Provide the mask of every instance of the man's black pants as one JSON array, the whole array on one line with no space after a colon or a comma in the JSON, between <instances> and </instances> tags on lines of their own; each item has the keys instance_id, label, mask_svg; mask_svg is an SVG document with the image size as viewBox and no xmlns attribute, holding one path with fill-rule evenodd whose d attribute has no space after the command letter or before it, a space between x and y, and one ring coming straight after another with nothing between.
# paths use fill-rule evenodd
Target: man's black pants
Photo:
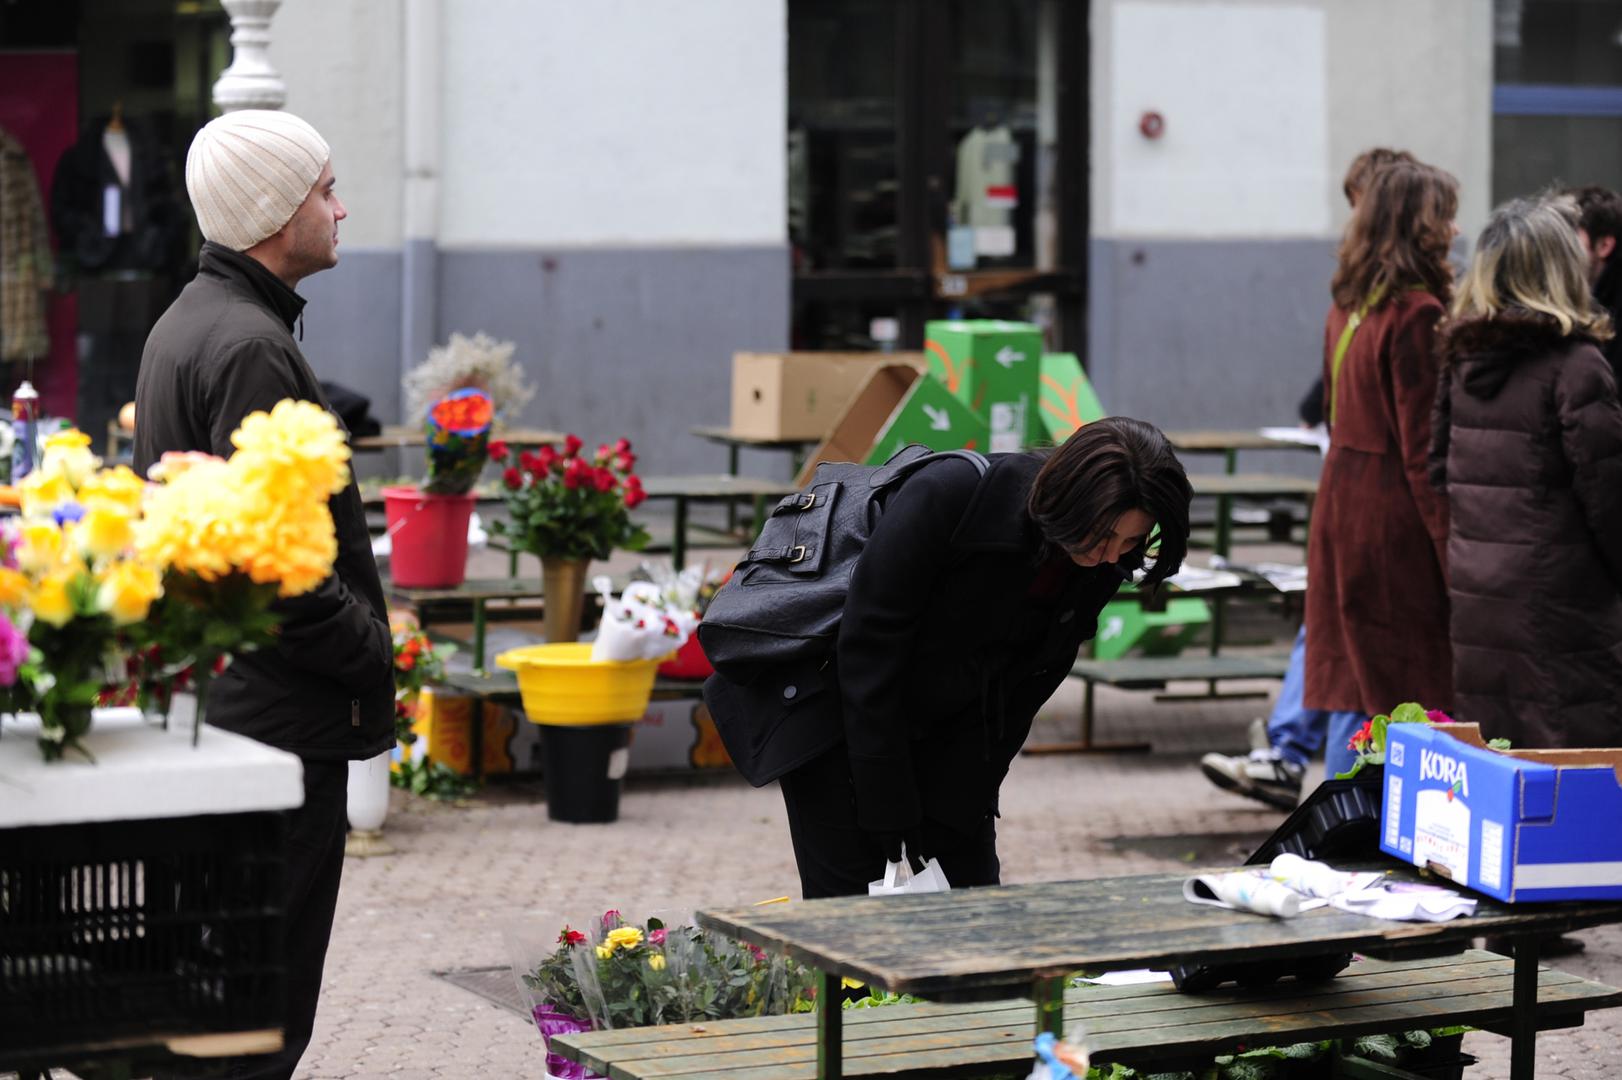
<instances>
[{"instance_id":1,"label":"man's black pants","mask_svg":"<svg viewBox=\"0 0 1622 1080\"><path fill-rule=\"evenodd\" d=\"M233 1062L229 1075L234 1080L289 1080L310 1041L342 871L347 823L347 761L303 761L305 801L290 818L287 857L288 896L286 933L287 991L283 1049L275 1054L241 1058Z\"/></svg>"},{"instance_id":2,"label":"man's black pants","mask_svg":"<svg viewBox=\"0 0 1622 1080\"><path fill-rule=\"evenodd\" d=\"M858 828L855 790L845 746L841 744L781 778L781 785L804 899L866 894L868 882L883 877L886 859L876 837ZM1000 884L1000 865L995 848L995 816L988 811L973 830L966 832L926 817L920 829L921 852L908 851L909 856L937 858L952 887Z\"/></svg>"}]
</instances>

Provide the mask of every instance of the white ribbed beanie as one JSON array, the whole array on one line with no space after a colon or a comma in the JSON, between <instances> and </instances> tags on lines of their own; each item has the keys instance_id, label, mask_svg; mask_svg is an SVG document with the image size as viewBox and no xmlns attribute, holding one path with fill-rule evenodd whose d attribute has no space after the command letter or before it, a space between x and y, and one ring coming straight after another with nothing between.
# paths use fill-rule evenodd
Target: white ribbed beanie
<instances>
[{"instance_id":1,"label":"white ribbed beanie","mask_svg":"<svg viewBox=\"0 0 1622 1080\"><path fill-rule=\"evenodd\" d=\"M246 250L283 228L307 197L330 157L329 145L311 125L291 113L272 110L239 110L222 115L206 124L192 140L186 163L186 186L204 238L238 251Z\"/></svg>"}]
</instances>

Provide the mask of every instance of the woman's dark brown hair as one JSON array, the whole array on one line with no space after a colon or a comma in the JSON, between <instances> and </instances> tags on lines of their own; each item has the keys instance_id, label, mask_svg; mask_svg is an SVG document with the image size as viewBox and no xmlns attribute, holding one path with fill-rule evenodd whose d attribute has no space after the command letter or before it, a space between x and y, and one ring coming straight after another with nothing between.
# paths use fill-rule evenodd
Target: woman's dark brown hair
<instances>
[{"instance_id":1,"label":"woman's dark brown hair","mask_svg":"<svg viewBox=\"0 0 1622 1080\"><path fill-rule=\"evenodd\" d=\"M1157 548L1143 584L1150 589L1179 569L1187 553L1191 488L1183 468L1165 436L1151 424L1127 417L1109 417L1084 425L1048 455L1033 484L1026 509L1048 542L1067 551L1087 550L1108 536L1121 515L1135 509L1147 513L1155 522L1154 533L1143 548L1130 554L1120 565L1130 571L1145 565L1146 548Z\"/></svg>"},{"instance_id":2,"label":"woman's dark brown hair","mask_svg":"<svg viewBox=\"0 0 1622 1080\"><path fill-rule=\"evenodd\" d=\"M1452 273L1447 260L1453 237L1453 222L1458 206L1457 181L1450 173L1418 162L1395 162L1375 170L1354 212L1339 251L1339 263L1330 287L1335 304L1343 310L1357 311L1379 291L1378 301L1370 306L1378 309L1400 290L1419 285L1446 304L1451 299Z\"/></svg>"}]
</instances>

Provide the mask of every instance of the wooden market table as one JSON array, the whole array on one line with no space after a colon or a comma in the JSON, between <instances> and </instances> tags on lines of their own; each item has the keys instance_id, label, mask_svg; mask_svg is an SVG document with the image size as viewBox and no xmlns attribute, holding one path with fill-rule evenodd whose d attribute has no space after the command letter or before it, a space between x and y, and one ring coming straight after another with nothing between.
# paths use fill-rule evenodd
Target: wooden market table
<instances>
[{"instance_id":1,"label":"wooden market table","mask_svg":"<svg viewBox=\"0 0 1622 1080\"><path fill-rule=\"evenodd\" d=\"M795 494L800 488L790 481L778 481L759 478L712 474L703 475L643 477L643 488L648 500L671 500L674 504L671 562L678 571L684 567L688 544L689 508L691 503L721 503L732 505L746 500L753 504L756 530L764 521L768 511L767 502Z\"/></svg>"},{"instance_id":2,"label":"wooden market table","mask_svg":"<svg viewBox=\"0 0 1622 1080\"><path fill-rule=\"evenodd\" d=\"M416 612L420 626L426 630L434 621L445 621L438 615L445 610L458 610L465 606L470 608L473 631L471 646L475 667L482 670L486 663L487 626L492 615L504 609L490 609L491 602L543 600L545 595L538 575L532 578L518 577L464 580L461 584L449 587L423 588L398 586L386 575L382 582L386 595L410 606ZM518 618L534 618L537 612L521 609L514 613Z\"/></svg>"},{"instance_id":3,"label":"wooden market table","mask_svg":"<svg viewBox=\"0 0 1622 1080\"><path fill-rule=\"evenodd\" d=\"M798 476L809 451L820 443L820 438L769 438L738 433L729 427L699 425L689 428L691 435L725 446L727 450L727 474L737 476L739 471L740 451L745 448L763 451L787 452L789 458L791 475ZM737 520L735 504L728 503L726 510L727 532L736 531Z\"/></svg>"},{"instance_id":4,"label":"wooden market table","mask_svg":"<svg viewBox=\"0 0 1622 1080\"><path fill-rule=\"evenodd\" d=\"M807 451L820 443L821 438L769 438L739 433L728 427L699 425L689 428L691 435L725 446L728 454L728 475L738 475L740 451L746 448L755 450L785 452L789 454L792 472L797 474L802 466Z\"/></svg>"},{"instance_id":5,"label":"wooden market table","mask_svg":"<svg viewBox=\"0 0 1622 1080\"><path fill-rule=\"evenodd\" d=\"M282 1047L284 890L285 812L303 803L302 765L295 756L227 731L205 726L194 748L189 724L173 723L167 732L132 709L102 709L83 740L95 763L70 752L61 762L45 763L37 746L38 718L0 717L0 876L8 898L0 914L0 1073L104 1059L150 1064L153 1058L209 1058L274 1052ZM210 925L217 931L211 945L202 938ZM29 1021L29 1007L45 1009Z\"/></svg>"},{"instance_id":6,"label":"wooden market table","mask_svg":"<svg viewBox=\"0 0 1622 1080\"><path fill-rule=\"evenodd\" d=\"M1314 479L1268 474L1224 474L1196 474L1189 477L1194 497L1214 497L1217 501L1216 536L1213 551L1226 558L1231 552L1233 503L1242 499L1290 498L1303 500L1307 505L1309 520L1311 506L1318 492L1318 481Z\"/></svg>"},{"instance_id":7,"label":"wooden market table","mask_svg":"<svg viewBox=\"0 0 1622 1080\"><path fill-rule=\"evenodd\" d=\"M515 706L521 706L521 696L516 673L500 669L488 672L450 673L440 682L444 688L490 702ZM660 676L655 679L651 695L652 701L699 697L702 693L703 680L673 679ZM473 779L483 779L483 723L471 723L469 727L470 771Z\"/></svg>"},{"instance_id":8,"label":"wooden market table","mask_svg":"<svg viewBox=\"0 0 1622 1080\"><path fill-rule=\"evenodd\" d=\"M1509 906L1479 896L1476 916L1435 923L1385 921L1324 907L1285 920L1189 903L1183 896L1183 882L1201 869L1178 873L969 889L917 896L840 898L697 912L698 925L798 959L818 971L818 1000L839 1000L842 976L857 979L876 989L952 1002L1028 995L1035 1003L1035 1029L1063 1034L1066 983L1072 973L1288 959L1331 953L1389 954L1396 949L1433 956L1461 952L1483 933L1515 939L1511 1001L1497 1012L1512 1038L1511 1080L1532 1080L1539 997L1538 937L1622 921L1622 903L1582 902ZM818 1009L818 1077L843 1076L843 1009ZM1385 1017L1385 1031L1425 1025L1427 1012L1421 1004ZM1419 880L1414 869L1388 859L1377 864L1402 880Z\"/></svg>"},{"instance_id":9,"label":"wooden market table","mask_svg":"<svg viewBox=\"0 0 1622 1080\"><path fill-rule=\"evenodd\" d=\"M1223 454L1225 461L1225 472L1231 474L1237 472L1237 457L1240 450L1304 450L1321 453L1321 441L1310 440L1308 432L1301 432L1300 437L1287 437L1277 434L1268 434L1268 429L1244 430L1190 430L1165 432L1166 436L1175 450L1193 454ZM1276 429L1282 432L1290 429Z\"/></svg>"},{"instance_id":10,"label":"wooden market table","mask_svg":"<svg viewBox=\"0 0 1622 1080\"><path fill-rule=\"evenodd\" d=\"M390 449L424 447L426 443L426 434L422 426L385 425L378 435L356 436L351 439L352 450L361 451L381 451ZM529 447L561 443L565 437L563 433L542 429L531 429L525 428L492 433L491 439L522 447Z\"/></svg>"}]
</instances>

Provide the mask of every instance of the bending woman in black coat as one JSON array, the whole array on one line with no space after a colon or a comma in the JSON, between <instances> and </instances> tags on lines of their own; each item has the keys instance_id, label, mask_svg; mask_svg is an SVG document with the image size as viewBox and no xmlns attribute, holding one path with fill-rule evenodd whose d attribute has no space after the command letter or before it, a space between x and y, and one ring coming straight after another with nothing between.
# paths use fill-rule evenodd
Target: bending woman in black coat
<instances>
[{"instance_id":1,"label":"bending woman in black coat","mask_svg":"<svg viewBox=\"0 0 1622 1080\"><path fill-rule=\"evenodd\" d=\"M1133 570L1148 564L1145 588L1176 572L1186 552L1191 489L1166 438L1150 424L1116 416L1088 424L1053 451L994 455L983 478L967 460L944 459L922 468L891 494L853 575L835 654L845 741L780 779L805 898L863 893L905 843L909 856L937 857L953 886L998 884L995 823L999 787L1038 710L1064 680L1081 644L1095 634L1099 611Z\"/></svg>"}]
</instances>

